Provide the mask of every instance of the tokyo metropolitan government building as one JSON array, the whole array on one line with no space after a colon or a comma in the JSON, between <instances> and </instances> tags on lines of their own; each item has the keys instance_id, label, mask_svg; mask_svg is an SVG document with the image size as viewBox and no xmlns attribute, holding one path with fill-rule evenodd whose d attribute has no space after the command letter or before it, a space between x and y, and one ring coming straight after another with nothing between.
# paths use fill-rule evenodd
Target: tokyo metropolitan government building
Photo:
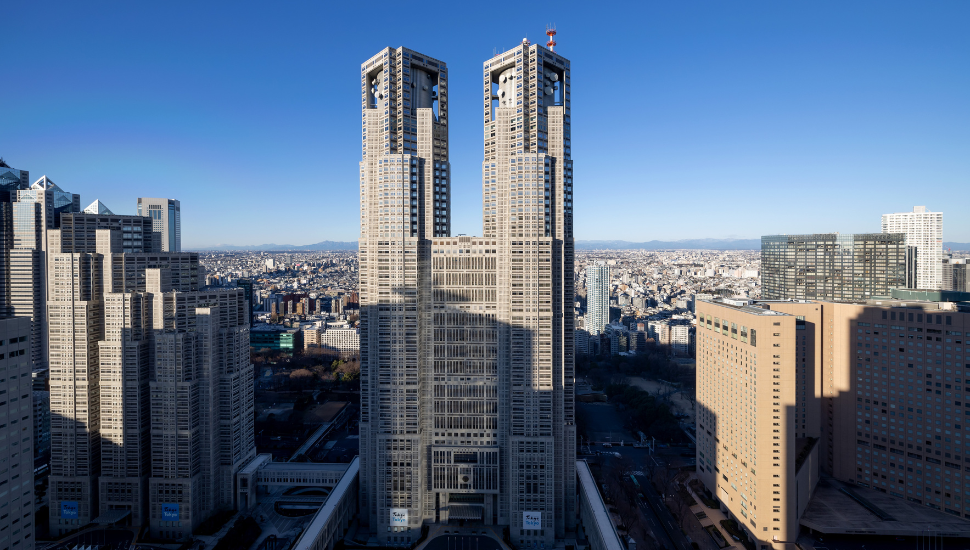
<instances>
[{"instance_id":1,"label":"tokyo metropolitan government building","mask_svg":"<svg viewBox=\"0 0 970 550\"><path fill-rule=\"evenodd\" d=\"M573 278L572 163L570 159L570 62L556 53L524 40L520 45L483 63L484 160L482 165L483 237L450 236L451 176L448 141L448 71L444 62L405 48L384 49L361 65L362 123L360 277L361 329L361 517L379 543L399 544L417 541L423 524L473 524L507 526L514 544L550 545L573 529L576 503L573 325Z\"/></svg>"}]
</instances>

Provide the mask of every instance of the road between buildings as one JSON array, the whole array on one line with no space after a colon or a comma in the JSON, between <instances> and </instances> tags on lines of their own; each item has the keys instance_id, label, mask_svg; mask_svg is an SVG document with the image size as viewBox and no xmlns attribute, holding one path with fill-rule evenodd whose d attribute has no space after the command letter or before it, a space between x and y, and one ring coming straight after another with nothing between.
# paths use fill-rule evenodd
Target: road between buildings
<instances>
[{"instance_id":1,"label":"road between buildings","mask_svg":"<svg viewBox=\"0 0 970 550\"><path fill-rule=\"evenodd\" d=\"M651 484L645 476L637 476L638 483L640 483L641 491L645 497L646 503L660 524L661 531L667 535L668 540L666 543L671 550L692 550L691 544L681 530L677 522ZM644 507L643 502L640 507Z\"/></svg>"}]
</instances>

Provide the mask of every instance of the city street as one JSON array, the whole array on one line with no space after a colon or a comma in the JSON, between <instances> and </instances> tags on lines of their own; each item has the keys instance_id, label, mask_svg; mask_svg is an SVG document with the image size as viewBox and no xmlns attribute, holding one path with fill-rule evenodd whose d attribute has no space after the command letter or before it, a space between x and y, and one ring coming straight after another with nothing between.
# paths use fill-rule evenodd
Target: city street
<instances>
[{"instance_id":1,"label":"city street","mask_svg":"<svg viewBox=\"0 0 970 550\"><path fill-rule=\"evenodd\" d=\"M658 541L668 548L690 550L690 542L681 530L677 522L647 479L649 472L680 468L694 464L693 451L686 446L670 447L657 445L656 453L652 454L649 448L635 448L629 445L638 440L623 427L622 417L613 404L605 403L577 403L580 413L584 415L589 426L598 426L597 430L590 433L593 441L588 447L584 445L580 450L580 458L585 458L591 462L606 462L618 458L611 453L619 453L621 459L628 459L631 464L631 471L636 477L645 498L638 503L650 530ZM603 442L612 442L610 447L603 446Z\"/></svg>"},{"instance_id":2,"label":"city street","mask_svg":"<svg viewBox=\"0 0 970 550\"><path fill-rule=\"evenodd\" d=\"M667 537L666 543L672 549L692 550L690 543L681 530L676 520L664 504L661 498L656 492L645 476L636 476L646 502L641 501L641 509L647 508L653 512L654 517ZM659 539L660 532L654 531L655 536Z\"/></svg>"}]
</instances>

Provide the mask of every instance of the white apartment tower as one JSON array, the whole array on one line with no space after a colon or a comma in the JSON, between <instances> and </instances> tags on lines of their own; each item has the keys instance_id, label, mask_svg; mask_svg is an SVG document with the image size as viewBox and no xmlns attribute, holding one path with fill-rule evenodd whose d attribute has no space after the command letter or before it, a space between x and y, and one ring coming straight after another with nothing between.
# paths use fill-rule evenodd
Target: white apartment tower
<instances>
[{"instance_id":1,"label":"white apartment tower","mask_svg":"<svg viewBox=\"0 0 970 550\"><path fill-rule=\"evenodd\" d=\"M161 234L161 250L165 252L181 252L181 233L180 204L178 200L162 198L137 198L137 215L152 218L152 231Z\"/></svg>"},{"instance_id":2,"label":"white apartment tower","mask_svg":"<svg viewBox=\"0 0 970 550\"><path fill-rule=\"evenodd\" d=\"M363 519L381 543L413 543L422 524L464 522L508 526L515 544L551 545L572 529L575 516L575 437L573 391L574 344L573 297L572 168L570 159L569 60L525 40L519 46L484 63L485 158L483 165L483 237L450 237L447 120L447 73L444 63L403 48L385 50L362 65L363 157L361 164L362 227L360 240L362 401L361 434L361 508Z\"/></svg>"},{"instance_id":3,"label":"white apartment tower","mask_svg":"<svg viewBox=\"0 0 970 550\"><path fill-rule=\"evenodd\" d=\"M610 293L610 268L603 262L599 262L586 268L586 279L587 301L586 326L587 331L591 334L600 334L609 323Z\"/></svg>"},{"instance_id":4,"label":"white apartment tower","mask_svg":"<svg viewBox=\"0 0 970 550\"><path fill-rule=\"evenodd\" d=\"M909 254L915 253L915 277L909 276L909 287L914 288L936 290L943 288L942 269L942 250L943 216L942 212L930 212L923 206L915 206L912 212L882 214L882 233L905 233Z\"/></svg>"}]
</instances>

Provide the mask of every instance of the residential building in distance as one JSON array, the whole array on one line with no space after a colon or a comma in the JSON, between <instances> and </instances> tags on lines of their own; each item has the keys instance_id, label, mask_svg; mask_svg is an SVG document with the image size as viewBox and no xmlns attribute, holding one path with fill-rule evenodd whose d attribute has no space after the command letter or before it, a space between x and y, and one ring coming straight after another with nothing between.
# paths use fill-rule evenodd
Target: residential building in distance
<instances>
[{"instance_id":1,"label":"residential building in distance","mask_svg":"<svg viewBox=\"0 0 970 550\"><path fill-rule=\"evenodd\" d=\"M691 342L691 328L688 324L682 323L679 323L670 325L670 341L671 351L673 355L684 357L688 356Z\"/></svg>"},{"instance_id":2,"label":"residential building in distance","mask_svg":"<svg viewBox=\"0 0 970 550\"><path fill-rule=\"evenodd\" d=\"M31 320L23 317L7 317L0 320L0 388L3 392L3 399L0 403L0 439L3 443L3 467L0 471L0 485L4 493L0 507L0 548L34 548L34 482L33 423L30 350Z\"/></svg>"},{"instance_id":3,"label":"residential building in distance","mask_svg":"<svg viewBox=\"0 0 970 550\"><path fill-rule=\"evenodd\" d=\"M880 234L849 234L831 233L822 234L762 236L761 256L762 278L762 298L771 300L800 299L840 301L852 301L865 300L875 296L888 296L891 289L906 287L906 237L902 233Z\"/></svg>"},{"instance_id":4,"label":"residential building in distance","mask_svg":"<svg viewBox=\"0 0 970 550\"><path fill-rule=\"evenodd\" d=\"M514 546L552 546L573 530L576 514L575 426L573 396L574 338L573 297L572 171L570 143L570 61L525 40L520 45L485 62L482 95L486 135L483 168L483 237L450 237L450 183L448 157L447 69L444 63L404 48L383 50L361 66L363 159L361 165L360 316L361 332L361 519L380 544L403 545L416 541L423 523L451 524L467 520L508 527Z\"/></svg>"},{"instance_id":5,"label":"residential building in distance","mask_svg":"<svg viewBox=\"0 0 970 550\"><path fill-rule=\"evenodd\" d=\"M923 206L914 206L912 212L882 214L882 232L894 234L901 233L906 235L905 244L913 250L915 261L915 275L909 282L909 288L937 290L942 288L942 254L943 214L939 212L930 212Z\"/></svg>"},{"instance_id":6,"label":"residential building in distance","mask_svg":"<svg viewBox=\"0 0 970 550\"><path fill-rule=\"evenodd\" d=\"M138 198L137 209L137 215L151 218L153 231L161 235L161 250L167 252L181 252L181 233L180 204L178 200L161 198Z\"/></svg>"},{"instance_id":7,"label":"residential building in distance","mask_svg":"<svg viewBox=\"0 0 970 550\"><path fill-rule=\"evenodd\" d=\"M360 345L360 332L359 328L326 326L321 328L307 328L303 330L304 334L304 347L317 347L342 354L355 354L359 353Z\"/></svg>"},{"instance_id":8,"label":"residential building in distance","mask_svg":"<svg viewBox=\"0 0 970 550\"><path fill-rule=\"evenodd\" d=\"M807 300L765 301L718 299L698 302L697 370L698 473L712 495L716 496L754 539L778 549L797 535L798 523L824 533L852 533L861 527L898 535L918 535L928 521L946 525L952 536L968 536L970 528L948 522L947 516L970 518L970 486L963 473L970 465L970 426L964 422L970 407L963 390L970 375L970 354L966 341L970 327L970 293L896 289L888 296L848 304ZM876 491L870 499L898 497L900 509L914 506L912 521L899 512L889 525L858 525L844 519L834 522L825 515L833 504L814 505L815 468L849 486ZM791 452L787 461L773 460ZM760 500L770 490L770 501Z\"/></svg>"},{"instance_id":9,"label":"residential building in distance","mask_svg":"<svg viewBox=\"0 0 970 550\"><path fill-rule=\"evenodd\" d=\"M586 268L587 301L586 328L589 334L594 335L602 333L605 327L610 321L610 268L603 262L599 262Z\"/></svg>"}]
</instances>

